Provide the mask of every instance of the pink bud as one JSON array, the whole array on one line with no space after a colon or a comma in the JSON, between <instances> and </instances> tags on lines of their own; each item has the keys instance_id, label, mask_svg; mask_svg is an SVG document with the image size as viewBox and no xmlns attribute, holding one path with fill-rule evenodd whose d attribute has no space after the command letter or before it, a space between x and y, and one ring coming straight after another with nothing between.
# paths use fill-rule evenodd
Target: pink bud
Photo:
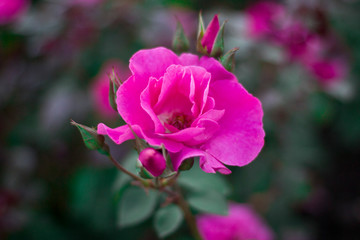
<instances>
[{"instance_id":1,"label":"pink bud","mask_svg":"<svg viewBox=\"0 0 360 240\"><path fill-rule=\"evenodd\" d=\"M166 167L166 162L162 154L156 150L152 148L146 148L140 153L139 158L140 161L146 170L150 172L153 176L157 177L161 175L164 171Z\"/></svg>"},{"instance_id":2,"label":"pink bud","mask_svg":"<svg viewBox=\"0 0 360 240\"><path fill-rule=\"evenodd\" d=\"M218 15L215 15L211 22L209 24L207 28L201 41L201 45L206 49L209 54L211 53L216 37L220 29L219 18L218 20Z\"/></svg>"}]
</instances>

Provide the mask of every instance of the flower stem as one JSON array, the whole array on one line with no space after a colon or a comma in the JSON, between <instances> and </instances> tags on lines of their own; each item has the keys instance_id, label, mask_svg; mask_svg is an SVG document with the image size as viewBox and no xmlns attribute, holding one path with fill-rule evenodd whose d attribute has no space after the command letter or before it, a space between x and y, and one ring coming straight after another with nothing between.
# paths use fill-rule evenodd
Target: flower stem
<instances>
[{"instance_id":1,"label":"flower stem","mask_svg":"<svg viewBox=\"0 0 360 240\"><path fill-rule=\"evenodd\" d=\"M135 180L138 181L144 185L147 185L147 181L146 183L143 179L136 175L132 173L126 169L121 165L110 155L108 155L109 158L119 170L123 172L131 177Z\"/></svg>"},{"instance_id":2,"label":"flower stem","mask_svg":"<svg viewBox=\"0 0 360 240\"><path fill-rule=\"evenodd\" d=\"M202 238L198 230L195 218L190 209L188 204L185 200L182 194L180 187L176 184L175 185L176 191L178 195L178 197L176 202L179 207L180 207L184 214L185 219L189 228L190 228L191 233L193 236L195 240L202 240Z\"/></svg>"}]
</instances>

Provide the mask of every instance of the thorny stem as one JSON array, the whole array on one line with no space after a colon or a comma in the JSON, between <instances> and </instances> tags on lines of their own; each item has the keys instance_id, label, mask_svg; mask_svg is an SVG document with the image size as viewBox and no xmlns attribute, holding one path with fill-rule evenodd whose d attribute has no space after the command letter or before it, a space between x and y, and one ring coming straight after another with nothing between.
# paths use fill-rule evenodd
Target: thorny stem
<instances>
[{"instance_id":1,"label":"thorny stem","mask_svg":"<svg viewBox=\"0 0 360 240\"><path fill-rule=\"evenodd\" d=\"M178 197L176 203L181 209L183 211L185 219L190 229L191 233L196 240L202 240L202 238L198 230L195 218L190 209L188 204L185 200L182 194L180 187L176 184L175 185L176 191L178 195Z\"/></svg>"}]
</instances>

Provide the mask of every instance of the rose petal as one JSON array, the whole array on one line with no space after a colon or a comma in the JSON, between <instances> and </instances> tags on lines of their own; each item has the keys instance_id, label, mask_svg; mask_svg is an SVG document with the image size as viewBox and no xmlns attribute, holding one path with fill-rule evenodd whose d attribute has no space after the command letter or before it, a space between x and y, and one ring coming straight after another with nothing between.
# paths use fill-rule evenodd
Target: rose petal
<instances>
[{"instance_id":1,"label":"rose petal","mask_svg":"<svg viewBox=\"0 0 360 240\"><path fill-rule=\"evenodd\" d=\"M147 84L150 77L153 77L158 79L163 76L169 66L173 64L179 64L180 62L176 54L170 50L162 47L158 47L153 49L141 50L136 53L131 57L129 67L133 74L136 78L137 84L140 84L144 89Z\"/></svg>"},{"instance_id":2,"label":"rose petal","mask_svg":"<svg viewBox=\"0 0 360 240\"><path fill-rule=\"evenodd\" d=\"M128 140L136 138L134 136L134 135L128 126L129 125L125 125L115 128L116 129L109 128L109 127L102 123L99 123L97 127L97 133L101 135L108 135L116 144L120 144Z\"/></svg>"},{"instance_id":3,"label":"rose petal","mask_svg":"<svg viewBox=\"0 0 360 240\"><path fill-rule=\"evenodd\" d=\"M116 98L117 108L119 113L126 123L133 125L139 125L144 130L154 129L154 124L148 113L141 107L140 98L139 96L146 86L143 88L138 82L136 78L132 76L120 86L117 92L117 100Z\"/></svg>"},{"instance_id":4,"label":"rose petal","mask_svg":"<svg viewBox=\"0 0 360 240\"><path fill-rule=\"evenodd\" d=\"M229 174L232 172L227 168L218 160L210 154L207 153L200 157L200 166L202 170L208 173L214 173L219 172L223 174Z\"/></svg>"},{"instance_id":5,"label":"rose petal","mask_svg":"<svg viewBox=\"0 0 360 240\"><path fill-rule=\"evenodd\" d=\"M188 148L190 147L184 147L181 151L175 152L169 152L170 157L173 165L174 170L177 171L181 164L185 159L193 157L204 156L205 154L204 152L198 149Z\"/></svg>"},{"instance_id":6,"label":"rose petal","mask_svg":"<svg viewBox=\"0 0 360 240\"><path fill-rule=\"evenodd\" d=\"M178 152L184 147L182 143L177 142L170 139L165 139L154 135L150 133L146 133L142 130L140 126L136 125L132 125L133 130L139 138L145 139L150 145L161 147L163 144L167 150L173 152ZM103 135L108 135L116 144L120 144L128 140L134 139L135 137L133 133L130 129L128 125L124 125L113 129L109 127L102 123L98 124L97 133Z\"/></svg>"},{"instance_id":7,"label":"rose petal","mask_svg":"<svg viewBox=\"0 0 360 240\"><path fill-rule=\"evenodd\" d=\"M218 160L227 165L242 166L251 162L259 153L264 143L264 134L262 120L263 113L260 101L247 92L239 83L224 81L213 83L210 89L211 94L216 100L216 108L225 110L225 114L218 122L220 126L219 129L210 140L200 148Z\"/></svg>"},{"instance_id":8,"label":"rose petal","mask_svg":"<svg viewBox=\"0 0 360 240\"><path fill-rule=\"evenodd\" d=\"M210 73L211 73L211 80L212 82L220 80L227 80L236 81L237 83L237 79L235 75L228 71L215 59L210 57L204 56L199 59L197 56L189 53L184 53L180 55L179 60L180 60L182 65L187 66L200 66L204 68Z\"/></svg>"},{"instance_id":9,"label":"rose petal","mask_svg":"<svg viewBox=\"0 0 360 240\"><path fill-rule=\"evenodd\" d=\"M159 96L162 84L162 79L164 78L160 78L160 81L155 78L151 78L149 79L149 83L148 85L140 95L140 98L141 106L148 114L152 120L154 124L155 128L155 132L160 133L166 132L165 131L165 129L157 115L155 113L153 109L153 105L158 101L158 96Z\"/></svg>"}]
</instances>

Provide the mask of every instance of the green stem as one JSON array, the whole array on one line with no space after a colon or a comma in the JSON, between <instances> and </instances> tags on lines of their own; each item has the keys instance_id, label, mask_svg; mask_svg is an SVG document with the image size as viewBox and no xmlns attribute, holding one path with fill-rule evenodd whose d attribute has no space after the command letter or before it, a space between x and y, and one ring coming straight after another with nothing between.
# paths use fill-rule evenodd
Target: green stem
<instances>
[{"instance_id":1,"label":"green stem","mask_svg":"<svg viewBox=\"0 0 360 240\"><path fill-rule=\"evenodd\" d=\"M176 191L178 195L177 202L176 202L179 207L180 207L184 214L185 219L189 228L190 228L191 233L195 240L202 240L202 238L198 230L195 218L190 209L188 204L185 200L182 194L180 187L176 184L175 185Z\"/></svg>"},{"instance_id":2,"label":"green stem","mask_svg":"<svg viewBox=\"0 0 360 240\"><path fill-rule=\"evenodd\" d=\"M136 175L132 173L126 169L121 165L110 155L108 155L109 158L119 170L123 172L131 177L135 180L140 182L144 185L147 185L147 181L146 183L143 179Z\"/></svg>"}]
</instances>

